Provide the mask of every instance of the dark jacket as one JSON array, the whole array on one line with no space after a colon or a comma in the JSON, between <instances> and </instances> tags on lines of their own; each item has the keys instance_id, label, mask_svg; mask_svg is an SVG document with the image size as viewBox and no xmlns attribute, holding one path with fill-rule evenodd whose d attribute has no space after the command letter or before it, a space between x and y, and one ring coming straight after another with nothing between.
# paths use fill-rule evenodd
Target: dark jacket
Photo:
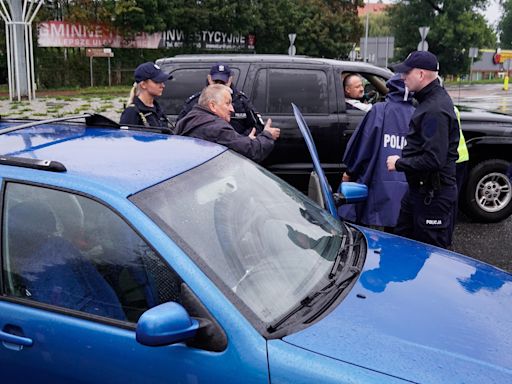
<instances>
[{"instance_id":1,"label":"dark jacket","mask_svg":"<svg viewBox=\"0 0 512 384\"><path fill-rule=\"evenodd\" d=\"M256 162L260 162L266 158L272 150L274 146L274 141L270 133L264 131L254 139L237 133L230 124L207 109L196 104L187 115L177 123L175 133L180 135L193 137L221 144L239 153Z\"/></svg>"},{"instance_id":2,"label":"dark jacket","mask_svg":"<svg viewBox=\"0 0 512 384\"><path fill-rule=\"evenodd\" d=\"M419 103L413 115L409 126L410 130L406 138L407 143L402 152L402 157L395 163L396 171L404 171L410 187L417 188L424 186L428 189L434 189L439 188L443 185L456 185L455 170L455 163L458 157L457 149L459 141L459 128L452 101L449 95L440 85L437 79L418 92L414 94Z\"/></svg>"},{"instance_id":3,"label":"dark jacket","mask_svg":"<svg viewBox=\"0 0 512 384\"><path fill-rule=\"evenodd\" d=\"M374 104L352 136L346 149L343 161L347 168L347 172L353 180L368 186L368 198L364 203L347 205L342 206L339 210L340 217L362 224L380 226L395 227L400 210L400 203L408 187L404 173L387 171L386 161L388 156L401 154L409 128L409 122L414 110L411 95L404 102L405 86L399 75L394 75L386 84L389 90L385 102Z\"/></svg>"},{"instance_id":4,"label":"dark jacket","mask_svg":"<svg viewBox=\"0 0 512 384\"><path fill-rule=\"evenodd\" d=\"M168 121L164 112L155 99L154 106L150 107L146 106L138 97L134 97L133 103L127 106L121 115L120 122L121 125L137 125L164 128L168 127Z\"/></svg>"},{"instance_id":5,"label":"dark jacket","mask_svg":"<svg viewBox=\"0 0 512 384\"><path fill-rule=\"evenodd\" d=\"M260 114L255 111L253 105L245 94L235 88L231 88L233 92L232 97L232 102L235 113L230 122L235 131L243 135L247 135L251 133L252 128L256 128L258 134L264 129L264 123ZM201 92L199 92L187 98L177 118L177 122L187 115L197 103Z\"/></svg>"}]
</instances>

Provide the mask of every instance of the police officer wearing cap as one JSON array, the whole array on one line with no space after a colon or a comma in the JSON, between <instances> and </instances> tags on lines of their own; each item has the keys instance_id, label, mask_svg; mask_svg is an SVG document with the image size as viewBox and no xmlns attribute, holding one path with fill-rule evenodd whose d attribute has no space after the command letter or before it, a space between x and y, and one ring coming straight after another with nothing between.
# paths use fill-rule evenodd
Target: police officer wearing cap
<instances>
[{"instance_id":1,"label":"police officer wearing cap","mask_svg":"<svg viewBox=\"0 0 512 384\"><path fill-rule=\"evenodd\" d=\"M211 67L209 75L207 77L207 85L218 84L222 84L231 88L233 92L232 97L232 103L235 111L230 123L235 131L243 135L249 135L255 127L256 133L260 133L263 129L265 124L260 114L255 111L253 106L249 99L243 92L238 90L232 85L233 77L233 73L227 64L221 63L217 63ZM178 121L187 115L198 102L201 92L197 92L186 100L176 121Z\"/></svg>"},{"instance_id":2,"label":"police officer wearing cap","mask_svg":"<svg viewBox=\"0 0 512 384\"><path fill-rule=\"evenodd\" d=\"M457 149L459 142L459 127L451 98L440 84L437 77L439 66L436 56L427 51L414 51L403 62L395 67L395 71L401 73L408 90L415 92L415 97L419 104L412 116L409 126L409 132L406 138L407 143L402 151L402 156L393 155L387 158L387 167L389 171L404 172L408 183L409 189L402 201L401 208L395 233L420 241L447 248L452 242L454 207L457 200L456 171L455 163L458 157Z\"/></svg>"},{"instance_id":3,"label":"police officer wearing cap","mask_svg":"<svg viewBox=\"0 0 512 384\"><path fill-rule=\"evenodd\" d=\"M160 67L152 62L147 62L140 65L136 68L134 73L135 81L128 100L126 109L122 113L120 120L121 125L142 125L148 127L167 128L169 125L166 115L154 97L161 96L165 86L165 82L173 77L161 70Z\"/></svg>"}]
</instances>

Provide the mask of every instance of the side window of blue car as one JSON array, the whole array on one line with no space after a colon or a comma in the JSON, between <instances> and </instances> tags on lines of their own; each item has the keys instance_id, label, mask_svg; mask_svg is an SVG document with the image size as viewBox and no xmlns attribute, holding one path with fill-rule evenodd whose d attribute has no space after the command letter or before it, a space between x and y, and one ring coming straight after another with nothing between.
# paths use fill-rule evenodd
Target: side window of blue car
<instances>
[{"instance_id":1,"label":"side window of blue car","mask_svg":"<svg viewBox=\"0 0 512 384\"><path fill-rule=\"evenodd\" d=\"M123 321L136 322L142 313L149 308L168 301L179 301L181 282L179 278L156 254L138 234L114 211L92 199L64 191L10 182L5 185L4 207L2 223L4 288L7 295L30 300L44 304Z\"/></svg>"}]
</instances>

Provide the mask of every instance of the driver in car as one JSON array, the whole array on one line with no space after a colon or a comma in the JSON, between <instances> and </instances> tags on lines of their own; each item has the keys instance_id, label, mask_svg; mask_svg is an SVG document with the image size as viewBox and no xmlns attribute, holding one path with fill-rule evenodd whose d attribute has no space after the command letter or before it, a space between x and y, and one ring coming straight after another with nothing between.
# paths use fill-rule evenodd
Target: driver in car
<instances>
[{"instance_id":1,"label":"driver in car","mask_svg":"<svg viewBox=\"0 0 512 384\"><path fill-rule=\"evenodd\" d=\"M364 90L362 78L357 74L352 73L345 76L343 80L343 85L345 97L345 101L347 109L355 109L362 110L368 112L372 108L372 104L369 104L364 101Z\"/></svg>"}]
</instances>

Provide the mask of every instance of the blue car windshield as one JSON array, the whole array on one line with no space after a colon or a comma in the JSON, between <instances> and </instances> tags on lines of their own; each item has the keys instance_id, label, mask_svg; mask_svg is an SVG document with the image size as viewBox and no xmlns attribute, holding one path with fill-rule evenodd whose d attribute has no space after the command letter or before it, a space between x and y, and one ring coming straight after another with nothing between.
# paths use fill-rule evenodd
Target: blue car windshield
<instances>
[{"instance_id":1,"label":"blue car windshield","mask_svg":"<svg viewBox=\"0 0 512 384\"><path fill-rule=\"evenodd\" d=\"M246 305L262 322L271 323L285 314L294 307L328 276L342 242L345 227L338 221L300 192L263 168L232 152L228 151L200 166L132 196L131 200L158 224L172 238L195 258L199 258L198 264L213 281L220 282L219 287L229 291L228 297L234 295Z\"/></svg>"}]
</instances>

